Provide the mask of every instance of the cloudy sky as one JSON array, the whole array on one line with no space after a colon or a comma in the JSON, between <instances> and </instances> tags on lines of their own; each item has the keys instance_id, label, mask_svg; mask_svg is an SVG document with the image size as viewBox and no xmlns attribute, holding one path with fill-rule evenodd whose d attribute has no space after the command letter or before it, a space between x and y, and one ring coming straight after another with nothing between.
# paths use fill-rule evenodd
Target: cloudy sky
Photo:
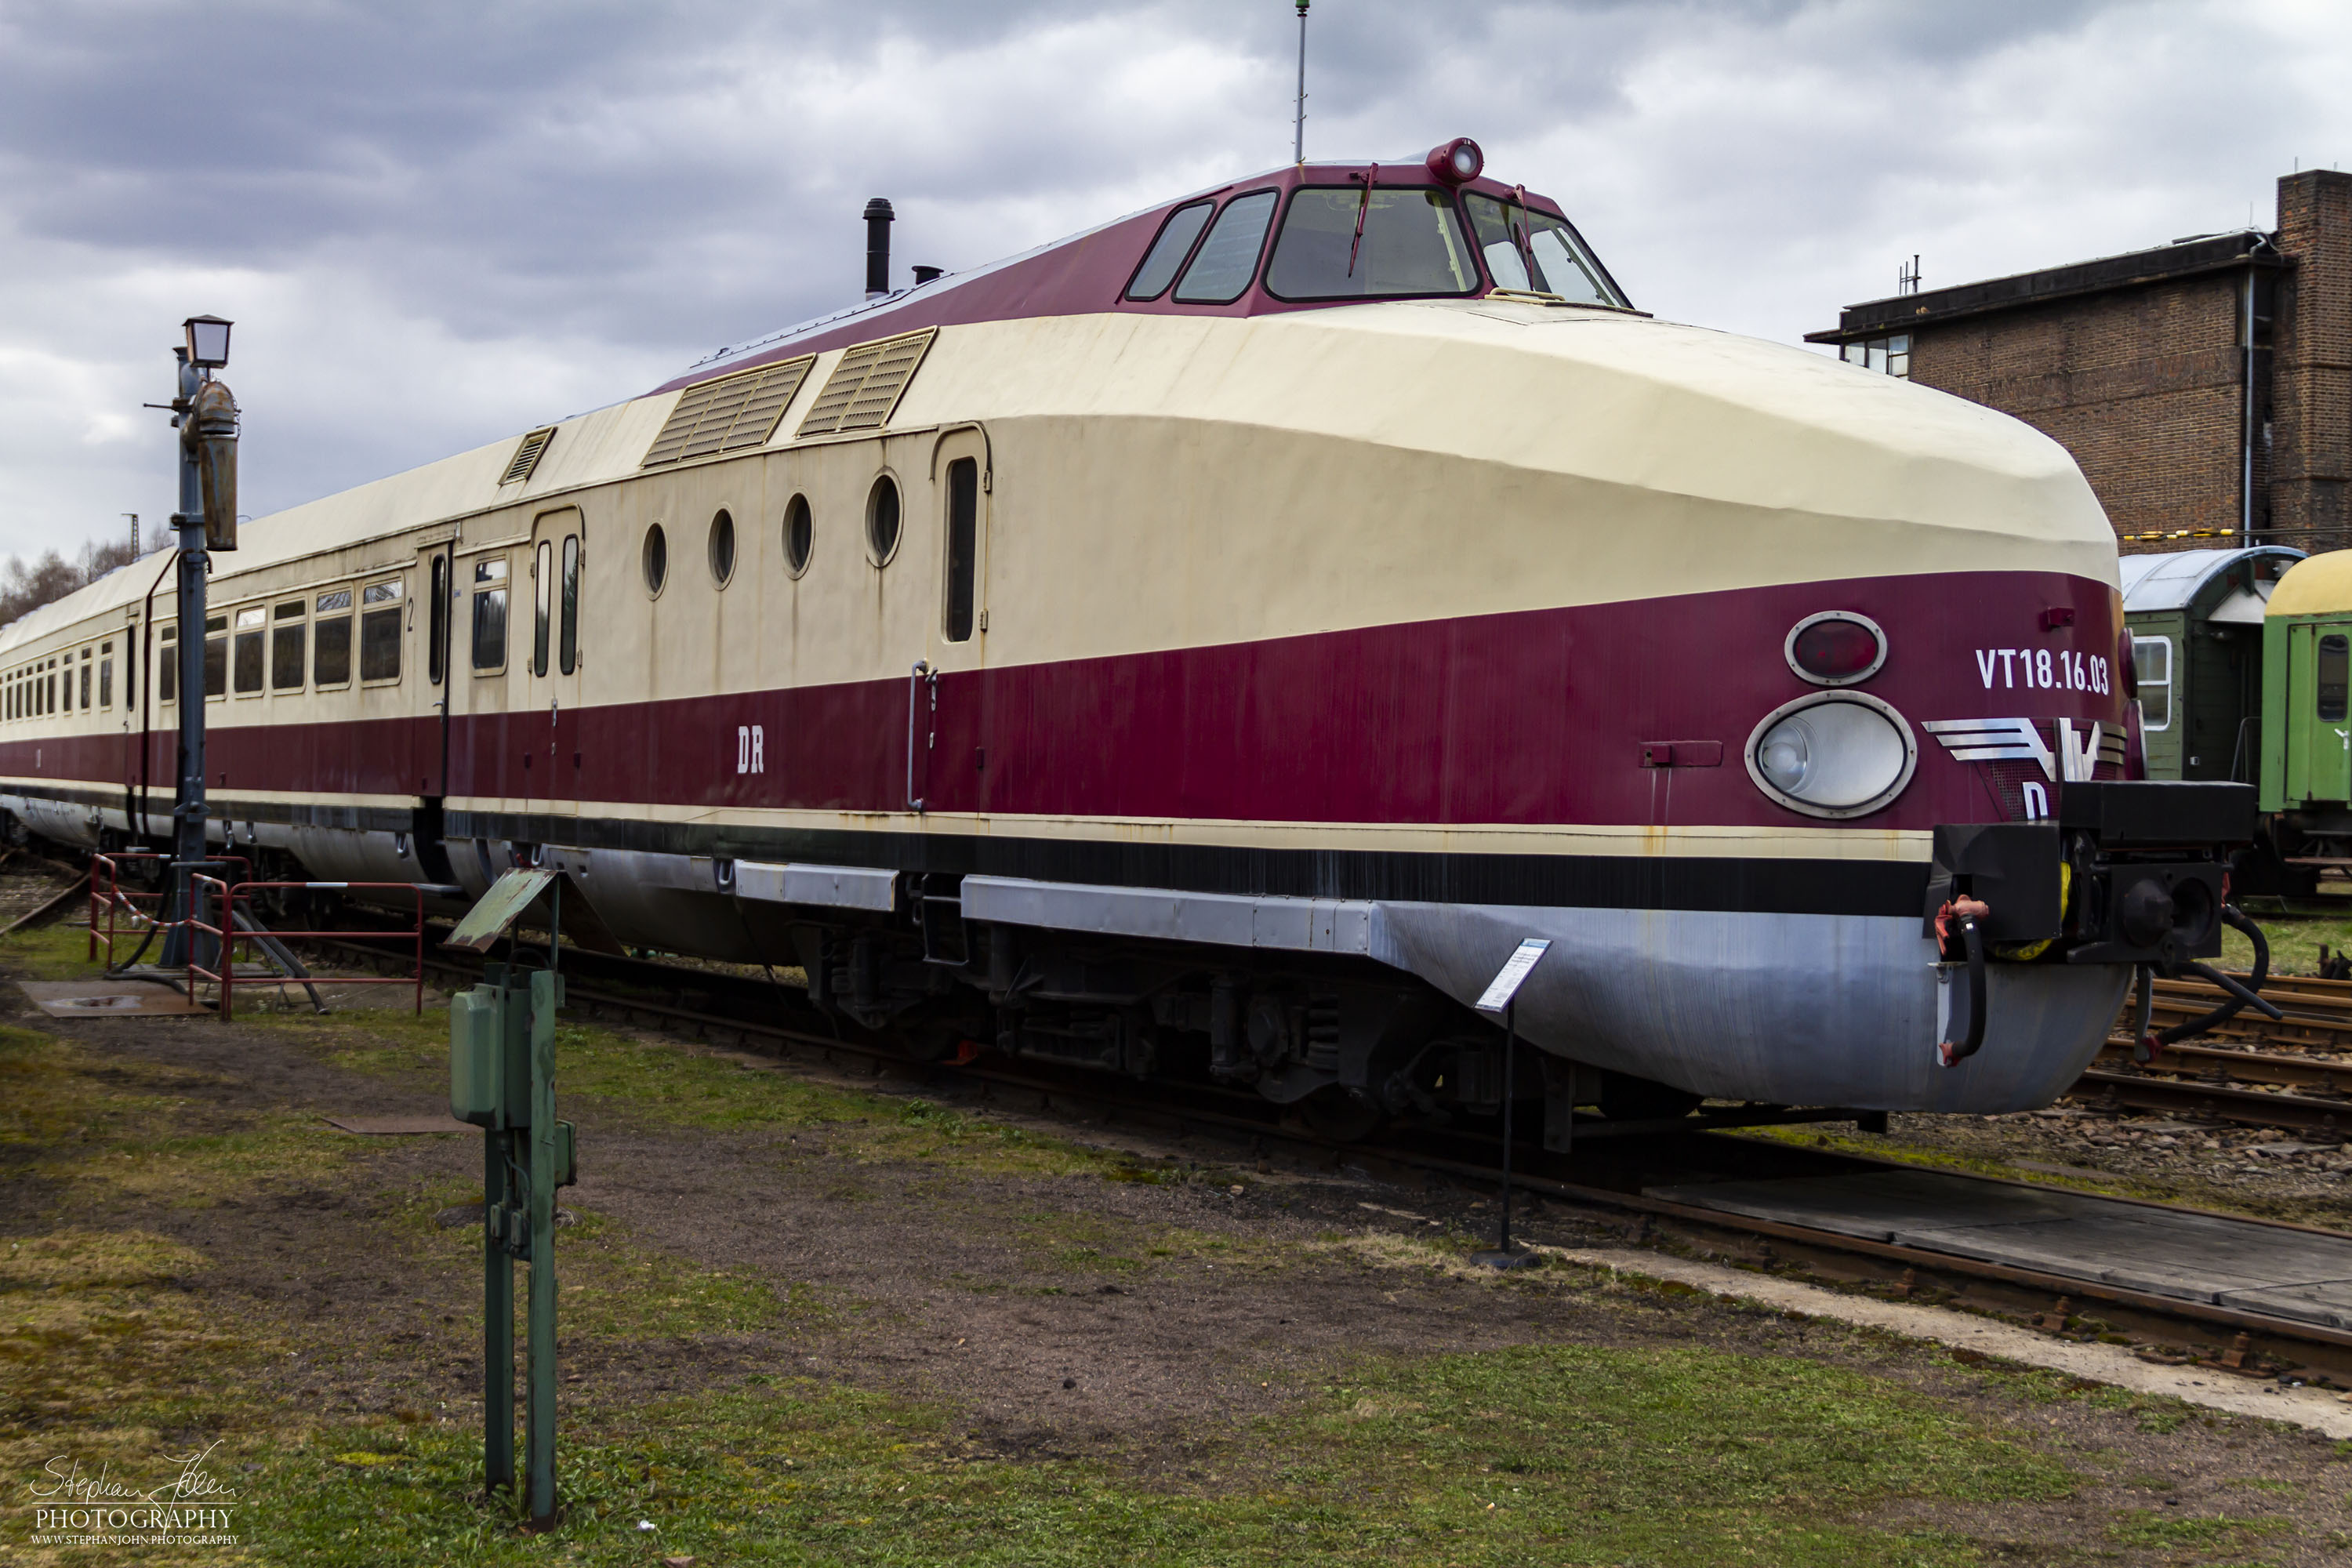
<instances>
[{"instance_id":1,"label":"cloudy sky","mask_svg":"<svg viewBox=\"0 0 2352 1568\"><path fill-rule=\"evenodd\" d=\"M121 511L159 519L173 505L171 433L141 402L166 398L177 322L206 310L238 321L231 381L247 410L244 509L258 514L643 391L713 347L854 300L862 284L861 205L874 194L897 203L897 262L971 266L1289 156L1296 26L1290 0L695 4L279 0L0 0L0 554L121 536ZM1898 261L1920 253L1929 288L2271 220L2276 175L2352 158L2352 9L2338 1L2097 4L2077 0L1490 4L1316 0L1310 31L1308 156L1399 158L1455 133L1478 137L1494 173L1562 200L1640 305L1667 316L1785 341L1832 321L1840 304L1893 292Z\"/></svg>"}]
</instances>

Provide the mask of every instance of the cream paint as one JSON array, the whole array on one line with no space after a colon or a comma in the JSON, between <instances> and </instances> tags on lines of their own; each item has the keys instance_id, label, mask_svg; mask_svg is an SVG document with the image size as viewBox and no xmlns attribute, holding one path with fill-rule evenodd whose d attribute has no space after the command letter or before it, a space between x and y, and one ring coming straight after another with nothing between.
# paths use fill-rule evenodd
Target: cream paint
<instances>
[{"instance_id":1,"label":"cream paint","mask_svg":"<svg viewBox=\"0 0 2352 1568\"><path fill-rule=\"evenodd\" d=\"M2115 582L2113 536L2078 472L2054 442L1991 411L1801 352L1625 315L1494 301L1374 305L1250 319L1117 313L944 328L884 434L793 440L841 354L822 355L764 450L645 473L635 468L677 398L662 394L564 421L528 484L498 486L514 442L502 442L251 523L210 584L214 614L398 571L409 608L398 684L238 699L213 708L216 727L431 715L439 694L424 680L423 551L457 531L462 588L470 552L499 547L509 556L510 647L529 646L533 519L570 505L585 520L579 704L594 705L902 676L918 658L947 669L1107 656L1393 623L1830 578L1991 568L2064 572ZM982 605L989 628L961 646L941 638L945 466L958 455L983 461ZM151 559L0 631L0 668L120 631L162 564ZM459 603L449 700L457 714L545 710L550 687L517 652L495 676L472 675ZM886 568L870 562L862 533L866 492L884 471L902 487L902 542ZM783 570L780 519L794 492L811 499L816 549L803 578ZM1625 837L1571 828L1539 839L1674 854L1707 840L1686 830ZM1854 845L1867 857L1920 858L1922 845L1795 828L1743 841ZM721 507L736 519L738 569L722 591L703 565L706 531ZM124 728L119 685L116 710L0 725L0 738ZM640 582L637 552L654 521L668 534L670 577L656 598ZM1256 824L1241 831L1313 840L1361 829ZM1105 821L1065 831L1122 837L1151 826Z\"/></svg>"},{"instance_id":2,"label":"cream paint","mask_svg":"<svg viewBox=\"0 0 2352 1568\"><path fill-rule=\"evenodd\" d=\"M690 824L723 822L746 827L789 831L929 833L948 836L1325 850L1353 849L1394 853L1549 854L1873 861L1928 859L1933 835L1919 831L1791 827L1466 825L1428 826L1372 824L1026 816L1009 814L867 812L649 805L625 802L581 802L578 815L604 821ZM452 808L509 814L544 811L545 801L479 796L451 800Z\"/></svg>"}]
</instances>

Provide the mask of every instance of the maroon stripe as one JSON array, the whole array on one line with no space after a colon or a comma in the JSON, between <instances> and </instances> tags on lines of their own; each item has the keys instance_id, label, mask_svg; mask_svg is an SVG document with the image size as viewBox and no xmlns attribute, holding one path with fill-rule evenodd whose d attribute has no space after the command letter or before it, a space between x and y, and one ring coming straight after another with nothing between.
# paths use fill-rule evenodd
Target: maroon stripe
<instances>
[{"instance_id":1,"label":"maroon stripe","mask_svg":"<svg viewBox=\"0 0 2352 1568\"><path fill-rule=\"evenodd\" d=\"M2117 616L2113 591L2085 578L2023 573L1941 574L1771 587L1501 615L953 674L940 679L937 717L920 713L915 787L933 810L1030 816L1420 824L1811 826L1757 790L1740 760L1752 729L1772 708L1813 690L1783 663L1781 639L1798 618L1821 609L1858 609L1887 628L1892 652L1866 689L1914 720L2000 716L2118 721L2121 695L2002 685L1986 689L1979 650L1996 647L2111 658ZM895 811L905 805L908 682L899 679L583 709L463 716L451 725L450 796L608 801L671 806ZM215 725L208 742L212 786L316 795L431 794L438 721L423 717L344 724ZM1913 828L2002 815L1978 766L1954 763L1922 731L1918 775L1901 799L1861 826ZM0 743L0 769L62 782L130 777L129 749L119 736ZM1644 742L1720 742L1723 765L1659 772L1640 766ZM740 727L760 727L763 771L738 773ZM173 737L150 736L152 778L172 778ZM2073 610L2073 625L2044 631L2045 610Z\"/></svg>"}]
</instances>

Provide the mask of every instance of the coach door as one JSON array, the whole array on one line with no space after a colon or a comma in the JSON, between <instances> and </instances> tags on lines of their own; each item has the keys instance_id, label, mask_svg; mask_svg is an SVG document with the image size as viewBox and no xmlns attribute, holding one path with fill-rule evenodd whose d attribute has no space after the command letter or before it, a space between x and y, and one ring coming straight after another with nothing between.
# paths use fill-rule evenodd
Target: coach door
<instances>
[{"instance_id":1,"label":"coach door","mask_svg":"<svg viewBox=\"0 0 2352 1568\"><path fill-rule=\"evenodd\" d=\"M526 581L530 606L520 653L527 667L526 689L533 728L542 727L543 753L533 767L538 808L559 816L577 816L585 761L578 708L582 686L580 633L581 588L585 540L583 516L576 508L567 508L541 515L535 521Z\"/></svg>"},{"instance_id":2,"label":"coach door","mask_svg":"<svg viewBox=\"0 0 2352 1568\"><path fill-rule=\"evenodd\" d=\"M988 795L988 697L985 665L990 489L989 448L985 433L974 425L949 431L935 443L930 465L932 516L926 521L938 540L934 561L937 596L925 660L929 677L910 690L910 792L928 810L982 810Z\"/></svg>"}]
</instances>

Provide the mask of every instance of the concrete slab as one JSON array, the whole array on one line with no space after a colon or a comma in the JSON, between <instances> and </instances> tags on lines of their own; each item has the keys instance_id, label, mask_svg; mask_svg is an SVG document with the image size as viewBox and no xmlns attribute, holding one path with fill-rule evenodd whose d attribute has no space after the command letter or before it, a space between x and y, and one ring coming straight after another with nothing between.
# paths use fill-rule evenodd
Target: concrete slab
<instances>
[{"instance_id":1,"label":"concrete slab","mask_svg":"<svg viewBox=\"0 0 2352 1568\"><path fill-rule=\"evenodd\" d=\"M179 990L159 982L141 980L110 981L18 982L19 988L45 1013L60 1017L108 1016L182 1016L194 1014L210 1015L211 1008L193 1002Z\"/></svg>"},{"instance_id":2,"label":"concrete slab","mask_svg":"<svg viewBox=\"0 0 2352 1568\"><path fill-rule=\"evenodd\" d=\"M2245 1298L2245 1308L2310 1321L2330 1321L2324 1314L2351 1309L2352 1276L2352 1238L2298 1231L2214 1215L2183 1213L2084 1194L2023 1187L1926 1171L1661 1187L1651 1194L1669 1201L1911 1247L2178 1299L2213 1303ZM2252 1294L2260 1294L2269 1305L2252 1306Z\"/></svg>"},{"instance_id":3,"label":"concrete slab","mask_svg":"<svg viewBox=\"0 0 2352 1568\"><path fill-rule=\"evenodd\" d=\"M2327 1280L2290 1287L2225 1291L2220 1300L2225 1306L2340 1329L2352 1329L2352 1280Z\"/></svg>"}]
</instances>

